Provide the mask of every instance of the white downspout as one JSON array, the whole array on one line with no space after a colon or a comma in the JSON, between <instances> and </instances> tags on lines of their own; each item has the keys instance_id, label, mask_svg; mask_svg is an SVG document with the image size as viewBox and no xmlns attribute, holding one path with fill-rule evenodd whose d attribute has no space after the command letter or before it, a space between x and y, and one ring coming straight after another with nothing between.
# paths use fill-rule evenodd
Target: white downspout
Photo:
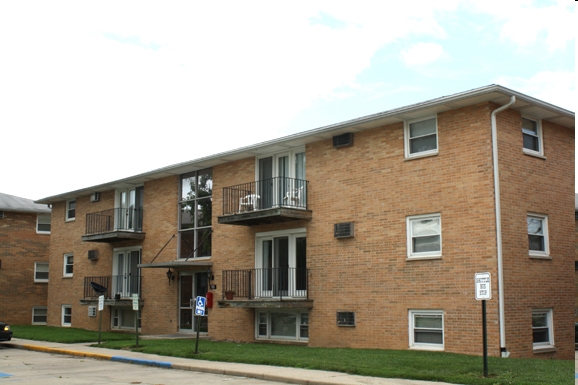
<instances>
[{"instance_id":1,"label":"white downspout","mask_svg":"<svg viewBox=\"0 0 578 385\"><path fill-rule=\"evenodd\" d=\"M495 209L497 254L498 274L499 318L500 340L500 346L501 356L506 358L510 355L506 348L505 327L504 287L503 282L503 266L502 243L501 213L500 196L499 172L498 157L497 130L496 115L500 112L508 108L515 103L515 96L512 95L509 103L491 112L492 149L493 159L494 183Z\"/></svg>"}]
</instances>

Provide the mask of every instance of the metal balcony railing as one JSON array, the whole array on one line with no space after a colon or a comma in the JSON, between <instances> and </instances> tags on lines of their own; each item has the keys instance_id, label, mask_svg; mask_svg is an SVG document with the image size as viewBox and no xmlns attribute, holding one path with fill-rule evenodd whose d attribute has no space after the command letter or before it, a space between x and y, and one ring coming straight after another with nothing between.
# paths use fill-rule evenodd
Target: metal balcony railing
<instances>
[{"instance_id":1,"label":"metal balcony railing","mask_svg":"<svg viewBox=\"0 0 578 385\"><path fill-rule=\"evenodd\" d=\"M98 212L86 214L86 235L99 234L115 231L128 231L141 232L142 230L143 216L143 210L130 208L126 209L122 208L116 208Z\"/></svg>"},{"instance_id":2,"label":"metal balcony railing","mask_svg":"<svg viewBox=\"0 0 578 385\"><path fill-rule=\"evenodd\" d=\"M138 294L141 298L141 289L142 277L137 275L127 274L122 275L108 276L94 276L84 277L84 299L89 298L96 298L101 295L103 295L107 298L113 298L124 299L131 298L133 294Z\"/></svg>"},{"instance_id":3,"label":"metal balcony railing","mask_svg":"<svg viewBox=\"0 0 578 385\"><path fill-rule=\"evenodd\" d=\"M229 270L223 271L223 299L231 300L236 298L249 300L270 298L272 299L297 298L308 299L308 276L309 270L306 268L257 268L259 269L237 270Z\"/></svg>"},{"instance_id":4,"label":"metal balcony railing","mask_svg":"<svg viewBox=\"0 0 578 385\"><path fill-rule=\"evenodd\" d=\"M223 188L223 215L235 214L258 210L263 210L272 208L283 207L303 209L307 209L307 191L308 181L293 178L283 177L277 177Z\"/></svg>"}]
</instances>

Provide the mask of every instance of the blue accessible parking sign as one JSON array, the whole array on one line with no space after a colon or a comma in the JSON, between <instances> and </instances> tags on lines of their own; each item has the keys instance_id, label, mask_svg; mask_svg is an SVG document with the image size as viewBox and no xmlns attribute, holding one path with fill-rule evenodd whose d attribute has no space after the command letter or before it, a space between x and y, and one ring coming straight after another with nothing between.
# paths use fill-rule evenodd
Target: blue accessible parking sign
<instances>
[{"instance_id":1,"label":"blue accessible parking sign","mask_svg":"<svg viewBox=\"0 0 578 385\"><path fill-rule=\"evenodd\" d=\"M196 298L195 315L202 316L206 315L205 314L206 299L205 297L197 296Z\"/></svg>"}]
</instances>

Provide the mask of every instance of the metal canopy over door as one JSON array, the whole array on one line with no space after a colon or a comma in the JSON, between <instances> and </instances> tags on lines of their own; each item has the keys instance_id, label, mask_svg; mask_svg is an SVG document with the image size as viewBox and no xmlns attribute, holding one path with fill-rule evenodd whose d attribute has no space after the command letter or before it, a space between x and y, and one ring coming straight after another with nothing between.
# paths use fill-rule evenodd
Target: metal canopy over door
<instances>
[{"instance_id":1,"label":"metal canopy over door","mask_svg":"<svg viewBox=\"0 0 578 385\"><path fill-rule=\"evenodd\" d=\"M179 279L179 332L196 332L196 323L198 317L194 316L195 300L197 296L205 296L208 291L208 278L206 273L181 272ZM201 317L200 332L208 332L208 317L204 316Z\"/></svg>"},{"instance_id":2,"label":"metal canopy over door","mask_svg":"<svg viewBox=\"0 0 578 385\"><path fill-rule=\"evenodd\" d=\"M116 294L120 294L121 298L128 298L132 296L132 294L140 294L140 270L138 267L141 257L141 249L135 250L119 250L114 252L113 279L113 288L112 293Z\"/></svg>"}]
</instances>

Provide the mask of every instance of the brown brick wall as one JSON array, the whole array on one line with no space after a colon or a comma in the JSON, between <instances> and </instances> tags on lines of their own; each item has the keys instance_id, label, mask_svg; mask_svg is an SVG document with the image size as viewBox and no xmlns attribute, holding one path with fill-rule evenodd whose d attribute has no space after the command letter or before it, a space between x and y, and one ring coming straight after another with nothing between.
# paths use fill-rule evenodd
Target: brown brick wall
<instances>
[{"instance_id":1,"label":"brown brick wall","mask_svg":"<svg viewBox=\"0 0 578 385\"><path fill-rule=\"evenodd\" d=\"M308 229L308 262L311 269L311 295L315 302L310 318L310 345L402 349L408 348L408 310L444 310L445 350L473 354L481 352L481 316L479 304L474 297L474 273L483 271L496 272L491 173L491 142L488 109L486 105L480 105L438 115L439 139L439 155L404 161L404 139L402 123L392 125L355 134L355 145L349 148L333 149L331 141L318 142L307 147L307 176L311 186L311 206L314 216ZM440 213L442 224L442 259L407 261L406 216ZM355 238L339 240L332 236L333 223L355 221ZM489 303L490 352L497 355L497 307ZM335 320L337 311L356 311L357 326L353 328L338 327Z\"/></svg>"},{"instance_id":2,"label":"brown brick wall","mask_svg":"<svg viewBox=\"0 0 578 385\"><path fill-rule=\"evenodd\" d=\"M514 356L537 357L552 357L570 359L574 356L572 320L574 311L574 270L572 265L575 258L575 235L572 208L574 204L574 131L543 120L544 158L523 154L520 115L514 111L508 110L498 115L500 159L500 175L502 206L505 303L506 309L506 342L508 349ZM541 308L553 309L556 352L537 354L532 354L531 310ZM528 213L548 214L548 228L551 259L529 258L526 217Z\"/></svg>"},{"instance_id":3,"label":"brown brick wall","mask_svg":"<svg viewBox=\"0 0 578 385\"><path fill-rule=\"evenodd\" d=\"M37 213L24 213L5 211L5 217L0 219L0 320L13 324L32 324L32 306L46 306L47 300L47 283L34 283L34 262L48 262L48 251L50 240L50 235L36 233L36 225Z\"/></svg>"}]
</instances>

